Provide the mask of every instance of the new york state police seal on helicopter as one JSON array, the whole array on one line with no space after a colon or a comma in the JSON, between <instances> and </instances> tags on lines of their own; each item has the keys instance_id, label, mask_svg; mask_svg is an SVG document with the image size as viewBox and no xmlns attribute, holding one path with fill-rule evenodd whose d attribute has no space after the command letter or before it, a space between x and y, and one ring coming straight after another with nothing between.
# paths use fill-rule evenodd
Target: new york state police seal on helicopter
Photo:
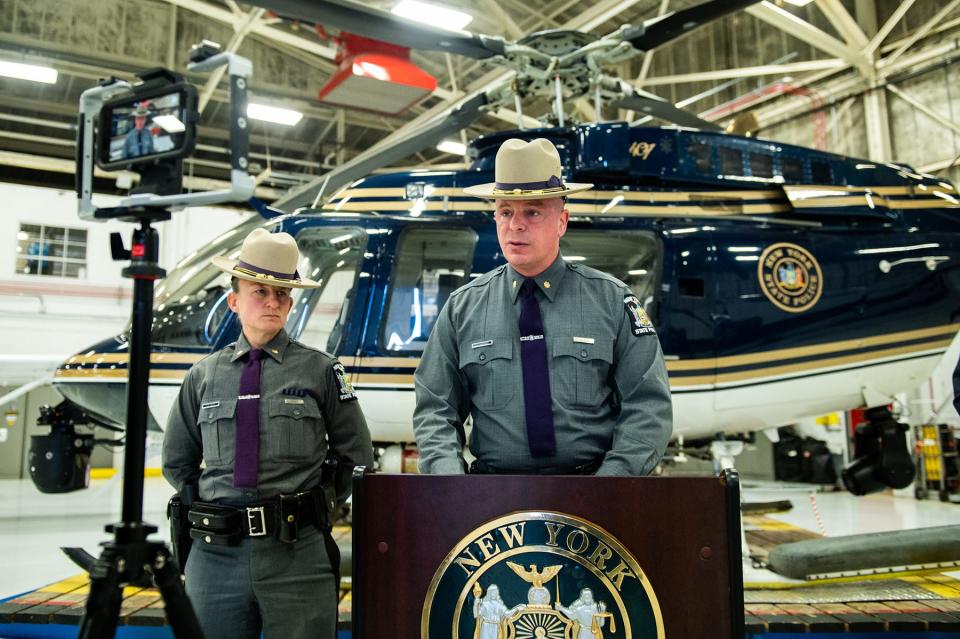
<instances>
[{"instance_id":1,"label":"new york state police seal on helicopter","mask_svg":"<svg viewBox=\"0 0 960 639\"><path fill-rule=\"evenodd\" d=\"M579 517L556 512L528 511L514 513L488 522L467 534L447 555L433 577L424 604L421 625L421 639L601 639L605 637L664 639L662 612L651 584L632 554L606 530Z\"/></svg>"},{"instance_id":2,"label":"new york state police seal on helicopter","mask_svg":"<svg viewBox=\"0 0 960 639\"><path fill-rule=\"evenodd\" d=\"M801 246L790 243L778 243L765 248L759 259L757 273L760 285L766 297L777 307L787 312L796 313L807 311L817 303L821 296L823 288L823 275L820 265L812 254Z\"/></svg>"}]
</instances>

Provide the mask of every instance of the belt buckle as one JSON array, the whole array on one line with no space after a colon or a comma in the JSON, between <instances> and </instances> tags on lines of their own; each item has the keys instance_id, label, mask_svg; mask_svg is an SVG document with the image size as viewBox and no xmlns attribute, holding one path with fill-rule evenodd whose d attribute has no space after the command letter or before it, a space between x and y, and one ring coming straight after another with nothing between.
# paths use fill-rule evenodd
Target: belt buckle
<instances>
[{"instance_id":1,"label":"belt buckle","mask_svg":"<svg viewBox=\"0 0 960 639\"><path fill-rule=\"evenodd\" d=\"M248 507L246 509L249 532L249 536L253 537L266 536L267 534L264 506Z\"/></svg>"}]
</instances>

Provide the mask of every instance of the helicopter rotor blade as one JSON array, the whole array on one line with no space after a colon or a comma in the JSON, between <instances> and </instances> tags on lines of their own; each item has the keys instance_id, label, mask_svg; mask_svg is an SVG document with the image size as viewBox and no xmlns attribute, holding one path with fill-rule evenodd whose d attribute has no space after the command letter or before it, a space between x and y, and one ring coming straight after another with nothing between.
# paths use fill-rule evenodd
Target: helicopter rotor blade
<instances>
[{"instance_id":1,"label":"helicopter rotor blade","mask_svg":"<svg viewBox=\"0 0 960 639\"><path fill-rule=\"evenodd\" d=\"M504 54L506 43L502 38L434 27L417 22L350 0L252 0L252 4L265 8L280 15L334 27L350 33L414 49L453 53L477 59L484 59Z\"/></svg>"},{"instance_id":2,"label":"helicopter rotor blade","mask_svg":"<svg viewBox=\"0 0 960 639\"><path fill-rule=\"evenodd\" d=\"M483 108L488 102L487 93L477 93L452 108L441 113L395 142L383 146L375 145L350 160L276 201L273 206L287 212L291 212L298 208L312 205L319 199L323 203L344 186L381 168L426 148L434 146L443 139L465 128L481 116Z\"/></svg>"},{"instance_id":3,"label":"helicopter rotor blade","mask_svg":"<svg viewBox=\"0 0 960 639\"><path fill-rule=\"evenodd\" d=\"M649 115L656 118L682 126L704 130L718 132L723 130L720 126L702 119L696 115L684 110L661 98L645 93L642 93L623 97L610 103L612 107L632 110Z\"/></svg>"},{"instance_id":4,"label":"helicopter rotor blade","mask_svg":"<svg viewBox=\"0 0 960 639\"><path fill-rule=\"evenodd\" d=\"M757 3L760 0L713 0L648 20L641 25L626 29L622 37L636 48L643 51L648 51L677 38L709 22Z\"/></svg>"}]
</instances>

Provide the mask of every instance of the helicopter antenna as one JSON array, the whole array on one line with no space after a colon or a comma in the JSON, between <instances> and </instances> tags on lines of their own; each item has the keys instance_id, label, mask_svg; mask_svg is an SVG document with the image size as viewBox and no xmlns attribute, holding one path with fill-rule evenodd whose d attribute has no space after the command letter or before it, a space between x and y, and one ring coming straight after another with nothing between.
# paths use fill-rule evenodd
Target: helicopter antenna
<instances>
[{"instance_id":1,"label":"helicopter antenna","mask_svg":"<svg viewBox=\"0 0 960 639\"><path fill-rule=\"evenodd\" d=\"M515 110L517 114L518 122L518 129L523 130L524 128L524 120L522 112L522 107L519 92L514 89L514 94Z\"/></svg>"},{"instance_id":2,"label":"helicopter antenna","mask_svg":"<svg viewBox=\"0 0 960 639\"><path fill-rule=\"evenodd\" d=\"M562 85L560 76L558 73L555 77L555 109L558 121L558 126L561 127L565 126L564 117L563 102Z\"/></svg>"}]
</instances>

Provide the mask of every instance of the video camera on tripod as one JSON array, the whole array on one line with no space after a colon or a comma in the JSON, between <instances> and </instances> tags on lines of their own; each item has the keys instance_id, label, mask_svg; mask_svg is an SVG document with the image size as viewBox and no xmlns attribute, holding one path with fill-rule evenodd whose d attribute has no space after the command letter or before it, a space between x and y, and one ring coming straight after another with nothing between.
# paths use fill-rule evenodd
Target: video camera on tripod
<instances>
[{"instance_id":1,"label":"video camera on tripod","mask_svg":"<svg viewBox=\"0 0 960 639\"><path fill-rule=\"evenodd\" d=\"M165 69L154 69L137 74L138 81L133 83L111 78L81 94L77 150L77 177L78 211L81 218L98 221L117 219L137 223L129 251L118 232L111 235L111 249L114 260L130 260L122 275L134 280L128 367L122 521L105 527L114 537L90 568L90 590L79 635L82 639L114 637L125 584L141 583L152 576L165 602L167 618L176 637L202 638L202 631L183 588L178 567L165 544L147 539L158 527L142 522L145 454L154 282L166 274L158 265L159 237L153 223L170 219L171 209L250 199L256 183L248 173L249 123L247 116L247 80L253 71L250 61L206 41L191 49L188 70L204 72L226 65L230 84L231 177L229 189L187 194L182 193L182 162L194 149L199 112L196 89L175 72ZM93 202L93 179L96 165L105 170L126 169L138 171L141 183L114 207L98 208ZM72 449L77 461L86 462L83 445Z\"/></svg>"},{"instance_id":2,"label":"video camera on tripod","mask_svg":"<svg viewBox=\"0 0 960 639\"><path fill-rule=\"evenodd\" d=\"M132 83L114 78L106 80L81 94L78 133L76 183L80 217L89 220L101 220L124 216L123 209L153 208L176 209L191 206L248 200L253 194L256 181L248 174L249 124L247 116L247 83L253 69L249 60L233 53L221 52L217 44L205 41L191 48L187 70L206 73L226 64L230 85L230 144L231 156L230 187L226 189L187 194L182 193L182 161L194 151L199 114L196 88L177 73L163 68L152 69L137 74L138 81ZM104 170L126 169L140 173L140 183L116 207L101 209L93 204L93 180L96 166Z\"/></svg>"},{"instance_id":3,"label":"video camera on tripod","mask_svg":"<svg viewBox=\"0 0 960 639\"><path fill-rule=\"evenodd\" d=\"M223 53L217 44L205 41L190 49L188 70L206 73L226 64L230 82L231 178L229 189L189 194L182 194L183 159L194 152L199 114L196 88L175 72L159 67L139 73L134 83L111 78L84 92L81 97L77 146L76 183L79 216L85 220L102 221L115 218L136 221L169 219L169 209L250 199L255 189L254 178L248 174L249 126L247 115L247 83L253 69L249 60L232 53ZM92 434L78 433L74 427L87 424L116 429L64 402L56 407L42 406L39 424L52 427L48 434L32 436L29 455L31 478L42 493L59 493L82 489L88 485L90 453L94 444L117 445L124 440L96 440ZM93 183L96 167L112 171L122 169L140 173L140 183L114 208L98 208L93 202ZM134 250L125 249L119 233L111 235L112 255L117 260L133 259L142 268L156 260L133 253L137 246L147 246L137 239L144 231L135 232ZM164 274L154 265L148 273L157 278Z\"/></svg>"}]
</instances>

